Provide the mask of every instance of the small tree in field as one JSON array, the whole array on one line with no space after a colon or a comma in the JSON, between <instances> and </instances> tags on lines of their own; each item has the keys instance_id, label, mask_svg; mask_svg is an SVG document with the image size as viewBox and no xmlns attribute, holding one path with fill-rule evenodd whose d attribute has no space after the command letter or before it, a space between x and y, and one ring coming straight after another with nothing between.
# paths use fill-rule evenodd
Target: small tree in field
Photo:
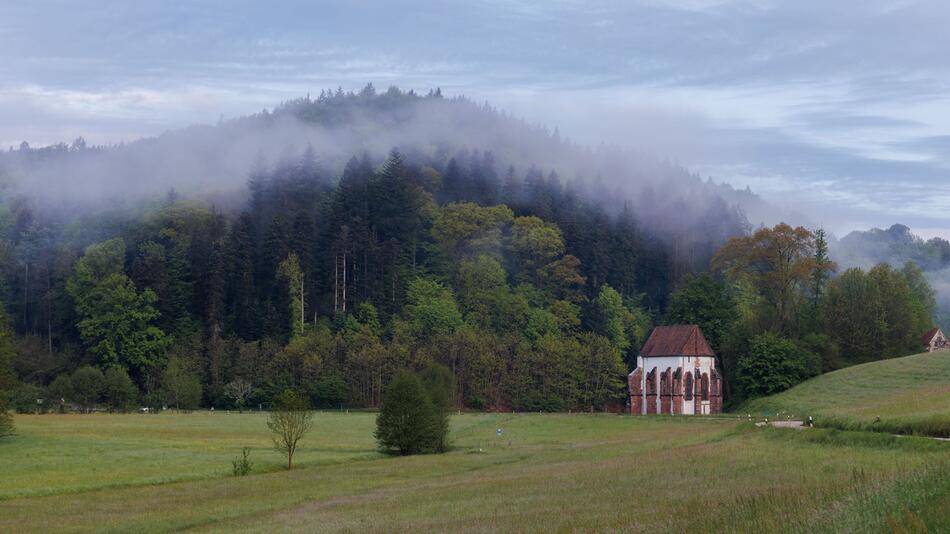
<instances>
[{"instance_id":1,"label":"small tree in field","mask_svg":"<svg viewBox=\"0 0 950 534\"><path fill-rule=\"evenodd\" d=\"M276 449L287 454L287 470L292 469L292 462L298 443L311 428L313 415L306 400L295 392L290 390L286 390L274 399L274 407L270 413L267 425L272 433L272 438Z\"/></svg>"},{"instance_id":2,"label":"small tree in field","mask_svg":"<svg viewBox=\"0 0 950 534\"><path fill-rule=\"evenodd\" d=\"M236 378L224 386L224 395L229 398L239 410L239 412L243 413L243 409L253 390L252 385L247 381L241 378Z\"/></svg>"},{"instance_id":3,"label":"small tree in field","mask_svg":"<svg viewBox=\"0 0 950 534\"><path fill-rule=\"evenodd\" d=\"M447 425L443 425L442 410L435 405L418 376L408 373L401 373L388 387L382 401L380 411L377 417L377 428L375 435L381 449L403 455L436 452L442 448L446 441Z\"/></svg>"}]
</instances>

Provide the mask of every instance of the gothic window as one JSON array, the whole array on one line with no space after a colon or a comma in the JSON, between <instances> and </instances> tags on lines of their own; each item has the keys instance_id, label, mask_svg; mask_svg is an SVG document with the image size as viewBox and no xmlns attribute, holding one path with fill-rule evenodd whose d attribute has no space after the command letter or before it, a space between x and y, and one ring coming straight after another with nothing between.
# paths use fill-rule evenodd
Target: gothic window
<instances>
[{"instance_id":1,"label":"gothic window","mask_svg":"<svg viewBox=\"0 0 950 534\"><path fill-rule=\"evenodd\" d=\"M701 400L705 401L709 400L709 378L707 373L703 373L701 379Z\"/></svg>"},{"instance_id":2,"label":"gothic window","mask_svg":"<svg viewBox=\"0 0 950 534\"><path fill-rule=\"evenodd\" d=\"M688 400L693 400L693 393L694 387L693 380L693 376L691 372L687 372L685 380L685 400L690 401Z\"/></svg>"}]
</instances>

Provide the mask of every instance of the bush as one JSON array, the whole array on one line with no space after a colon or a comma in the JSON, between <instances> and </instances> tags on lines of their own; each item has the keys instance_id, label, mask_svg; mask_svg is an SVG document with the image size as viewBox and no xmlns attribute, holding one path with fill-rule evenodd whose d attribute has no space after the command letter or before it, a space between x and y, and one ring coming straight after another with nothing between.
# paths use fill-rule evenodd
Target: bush
<instances>
[{"instance_id":1,"label":"bush","mask_svg":"<svg viewBox=\"0 0 950 534\"><path fill-rule=\"evenodd\" d=\"M245 447L242 451L242 456L232 461L233 471L234 476L246 476L251 472L252 466L249 460L249 448Z\"/></svg>"},{"instance_id":2,"label":"bush","mask_svg":"<svg viewBox=\"0 0 950 534\"><path fill-rule=\"evenodd\" d=\"M72 400L73 393L71 376L64 373L57 376L47 388L49 399L47 403L50 410L55 406L59 412L64 412L66 408L66 403Z\"/></svg>"},{"instance_id":3,"label":"bush","mask_svg":"<svg viewBox=\"0 0 950 534\"><path fill-rule=\"evenodd\" d=\"M47 407L53 405L46 398L46 391L42 387L32 384L23 384L12 391L9 397L9 402L8 407L18 413L37 413L45 411ZM42 400L42 403L37 403L38 399Z\"/></svg>"},{"instance_id":4,"label":"bush","mask_svg":"<svg viewBox=\"0 0 950 534\"><path fill-rule=\"evenodd\" d=\"M70 379L72 397L66 399L77 403L84 412L91 412L99 400L103 390L104 384L104 377L102 372L97 368L90 366L84 366L74 372Z\"/></svg>"},{"instance_id":5,"label":"bush","mask_svg":"<svg viewBox=\"0 0 950 534\"><path fill-rule=\"evenodd\" d=\"M816 374L820 365L817 356L797 345L792 341L771 333L765 333L752 338L748 353L739 357L736 370L740 387L746 398L771 395L785 390Z\"/></svg>"},{"instance_id":6,"label":"bush","mask_svg":"<svg viewBox=\"0 0 950 534\"><path fill-rule=\"evenodd\" d=\"M382 450L403 455L437 452L441 450L447 440L447 425L442 425L443 417L442 410L435 406L418 376L404 372L396 377L386 390L378 416L375 436Z\"/></svg>"},{"instance_id":7,"label":"bush","mask_svg":"<svg viewBox=\"0 0 950 534\"><path fill-rule=\"evenodd\" d=\"M127 412L129 408L136 399L139 393L137 388L124 368L120 367L110 367L104 374L103 399L111 411Z\"/></svg>"}]
</instances>

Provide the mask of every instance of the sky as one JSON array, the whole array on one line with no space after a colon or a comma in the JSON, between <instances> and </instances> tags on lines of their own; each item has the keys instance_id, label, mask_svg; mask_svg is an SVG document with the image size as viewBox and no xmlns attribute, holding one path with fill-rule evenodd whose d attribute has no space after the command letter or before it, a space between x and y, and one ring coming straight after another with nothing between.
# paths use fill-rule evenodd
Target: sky
<instances>
[{"instance_id":1,"label":"sky","mask_svg":"<svg viewBox=\"0 0 950 534\"><path fill-rule=\"evenodd\" d=\"M776 204L798 211L837 234L900 222L922 235L950 237L950 2L943 0L543 0L341 1L155 0L31 0L0 2L0 148L28 141L33 147L83 136L91 145L128 141L188 125L248 114L324 88L358 89L370 81L379 89L392 85L424 92L439 86L446 95L464 95L548 126L581 143L629 145L671 158L705 177L755 191Z\"/></svg>"}]
</instances>

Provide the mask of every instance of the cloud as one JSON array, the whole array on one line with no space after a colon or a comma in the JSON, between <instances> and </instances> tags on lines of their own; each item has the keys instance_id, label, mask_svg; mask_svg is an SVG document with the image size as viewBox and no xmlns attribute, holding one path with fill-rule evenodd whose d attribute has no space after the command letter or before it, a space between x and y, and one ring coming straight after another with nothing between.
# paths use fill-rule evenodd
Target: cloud
<instances>
[{"instance_id":1,"label":"cloud","mask_svg":"<svg viewBox=\"0 0 950 534\"><path fill-rule=\"evenodd\" d=\"M510 110L533 121L559 126L563 134L588 143L613 142L654 150L739 187L750 185L773 197L800 203L816 219L834 219L844 226L916 221L929 228L950 227L945 205L947 156L944 141L950 134L950 32L946 32L950 3L938 0L869 0L860 4L819 0L639 0L621 3L604 0L494 0L485 2L402 0L384 3L286 0L264 3L242 0L146 3L107 0L80 5L47 0L0 4L0 142L42 144L83 135L96 144L155 134L170 128L258 111L279 101L328 88L355 89L370 81L424 91L439 85L449 94L464 94Z\"/></svg>"}]
</instances>

